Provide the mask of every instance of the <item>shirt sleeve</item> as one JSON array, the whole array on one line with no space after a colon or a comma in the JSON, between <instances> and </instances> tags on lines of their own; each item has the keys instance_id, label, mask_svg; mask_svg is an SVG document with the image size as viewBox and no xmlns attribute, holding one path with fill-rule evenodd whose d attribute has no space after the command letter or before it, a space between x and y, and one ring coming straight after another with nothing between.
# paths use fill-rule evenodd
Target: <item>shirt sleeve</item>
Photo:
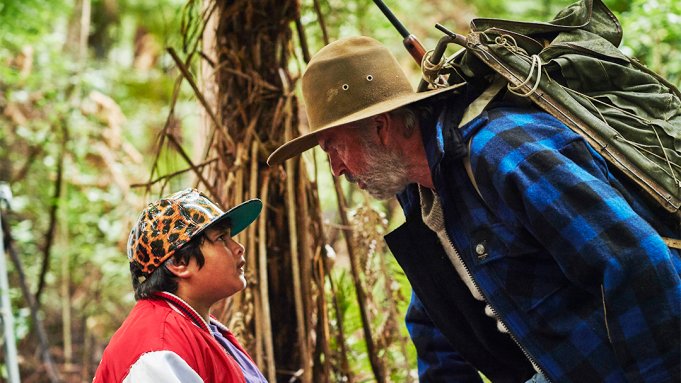
<instances>
[{"instance_id":1,"label":"shirt sleeve","mask_svg":"<svg viewBox=\"0 0 681 383\"><path fill-rule=\"evenodd\" d=\"M202 379L180 356L173 352L169 351L154 351L143 355L131 366L130 371L122 383L152 383L156 382L173 383L203 383Z\"/></svg>"},{"instance_id":2,"label":"shirt sleeve","mask_svg":"<svg viewBox=\"0 0 681 383\"><path fill-rule=\"evenodd\" d=\"M546 147L539 141L521 143L485 170L491 173L491 189L484 200L497 198L514 212L514 217L534 235L550 253L570 282L590 292L603 301L606 329L615 353L629 380L641 381L673 375L674 369L678 370L679 353L681 298L681 283L669 249L660 236L646 221L636 214L622 196L608 182L608 172L606 162L580 139L575 139L556 148ZM531 155L518 155L525 152Z\"/></svg>"},{"instance_id":3,"label":"shirt sleeve","mask_svg":"<svg viewBox=\"0 0 681 383\"><path fill-rule=\"evenodd\" d=\"M405 319L407 328L417 351L417 356L419 380L422 383L445 382L474 383L481 383L482 381L477 371L457 353L437 327L432 323L419 298L412 291L412 298Z\"/></svg>"}]
</instances>

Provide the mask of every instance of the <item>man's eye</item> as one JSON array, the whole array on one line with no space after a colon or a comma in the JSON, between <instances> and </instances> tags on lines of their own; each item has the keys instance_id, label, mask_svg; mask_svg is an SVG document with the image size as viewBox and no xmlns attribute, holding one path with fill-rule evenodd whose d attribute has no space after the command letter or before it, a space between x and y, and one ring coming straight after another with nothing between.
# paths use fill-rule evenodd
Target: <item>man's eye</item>
<instances>
[{"instance_id":1,"label":"man's eye","mask_svg":"<svg viewBox=\"0 0 681 383\"><path fill-rule=\"evenodd\" d=\"M332 141L329 139L325 139L320 145L320 146L324 152L329 152L330 149L331 151L331 147Z\"/></svg>"},{"instance_id":2,"label":"man's eye","mask_svg":"<svg viewBox=\"0 0 681 383\"><path fill-rule=\"evenodd\" d=\"M225 242L225 236L223 235L218 236L215 240L216 242L219 241Z\"/></svg>"}]
</instances>

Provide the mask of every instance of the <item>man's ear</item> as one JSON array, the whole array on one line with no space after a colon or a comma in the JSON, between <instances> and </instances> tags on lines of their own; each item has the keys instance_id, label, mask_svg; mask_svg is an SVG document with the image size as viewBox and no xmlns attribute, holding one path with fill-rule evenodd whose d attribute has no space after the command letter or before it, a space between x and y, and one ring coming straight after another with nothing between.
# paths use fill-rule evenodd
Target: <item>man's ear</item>
<instances>
[{"instance_id":1,"label":"man's ear","mask_svg":"<svg viewBox=\"0 0 681 383\"><path fill-rule=\"evenodd\" d=\"M392 119L387 111L386 113L382 113L373 117L372 122L378 136L379 140L382 145L387 145L390 140Z\"/></svg>"},{"instance_id":2,"label":"man's ear","mask_svg":"<svg viewBox=\"0 0 681 383\"><path fill-rule=\"evenodd\" d=\"M166 262L166 266L168 270L178 278L188 278L193 272L189 261L185 262L171 258Z\"/></svg>"}]
</instances>

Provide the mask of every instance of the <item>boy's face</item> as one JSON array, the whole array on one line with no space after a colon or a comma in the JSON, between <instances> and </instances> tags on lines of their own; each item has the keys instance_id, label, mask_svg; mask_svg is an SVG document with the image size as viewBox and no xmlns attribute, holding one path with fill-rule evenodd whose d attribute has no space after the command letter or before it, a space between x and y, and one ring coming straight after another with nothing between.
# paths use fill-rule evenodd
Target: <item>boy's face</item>
<instances>
[{"instance_id":1,"label":"boy's face","mask_svg":"<svg viewBox=\"0 0 681 383\"><path fill-rule=\"evenodd\" d=\"M196 298L201 300L210 305L224 298L232 295L244 289L247 284L244 273L245 261L244 256L245 252L243 246L231 237L231 229L208 229L205 234L206 238L200 248L205 260L203 267L199 268L194 258L190 259L190 264L194 269L191 284L195 289Z\"/></svg>"}]
</instances>

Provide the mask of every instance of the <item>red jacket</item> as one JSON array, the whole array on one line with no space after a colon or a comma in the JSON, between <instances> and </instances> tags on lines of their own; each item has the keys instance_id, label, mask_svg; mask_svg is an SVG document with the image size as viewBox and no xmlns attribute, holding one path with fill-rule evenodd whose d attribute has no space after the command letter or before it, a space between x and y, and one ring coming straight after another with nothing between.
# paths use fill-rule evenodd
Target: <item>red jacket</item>
<instances>
[{"instance_id":1,"label":"red jacket","mask_svg":"<svg viewBox=\"0 0 681 383\"><path fill-rule=\"evenodd\" d=\"M94 378L93 383L123 382L126 377L131 381L140 381L155 377L178 381L198 381L199 376L203 382L245 383L244 377L238 364L215 339L206 324L192 308L176 296L168 293L159 293L159 299L146 299L138 301L129 315L113 336L105 350L101 361ZM210 321L219 326L222 335L247 355L234 336L222 325L213 319Z\"/></svg>"}]
</instances>

